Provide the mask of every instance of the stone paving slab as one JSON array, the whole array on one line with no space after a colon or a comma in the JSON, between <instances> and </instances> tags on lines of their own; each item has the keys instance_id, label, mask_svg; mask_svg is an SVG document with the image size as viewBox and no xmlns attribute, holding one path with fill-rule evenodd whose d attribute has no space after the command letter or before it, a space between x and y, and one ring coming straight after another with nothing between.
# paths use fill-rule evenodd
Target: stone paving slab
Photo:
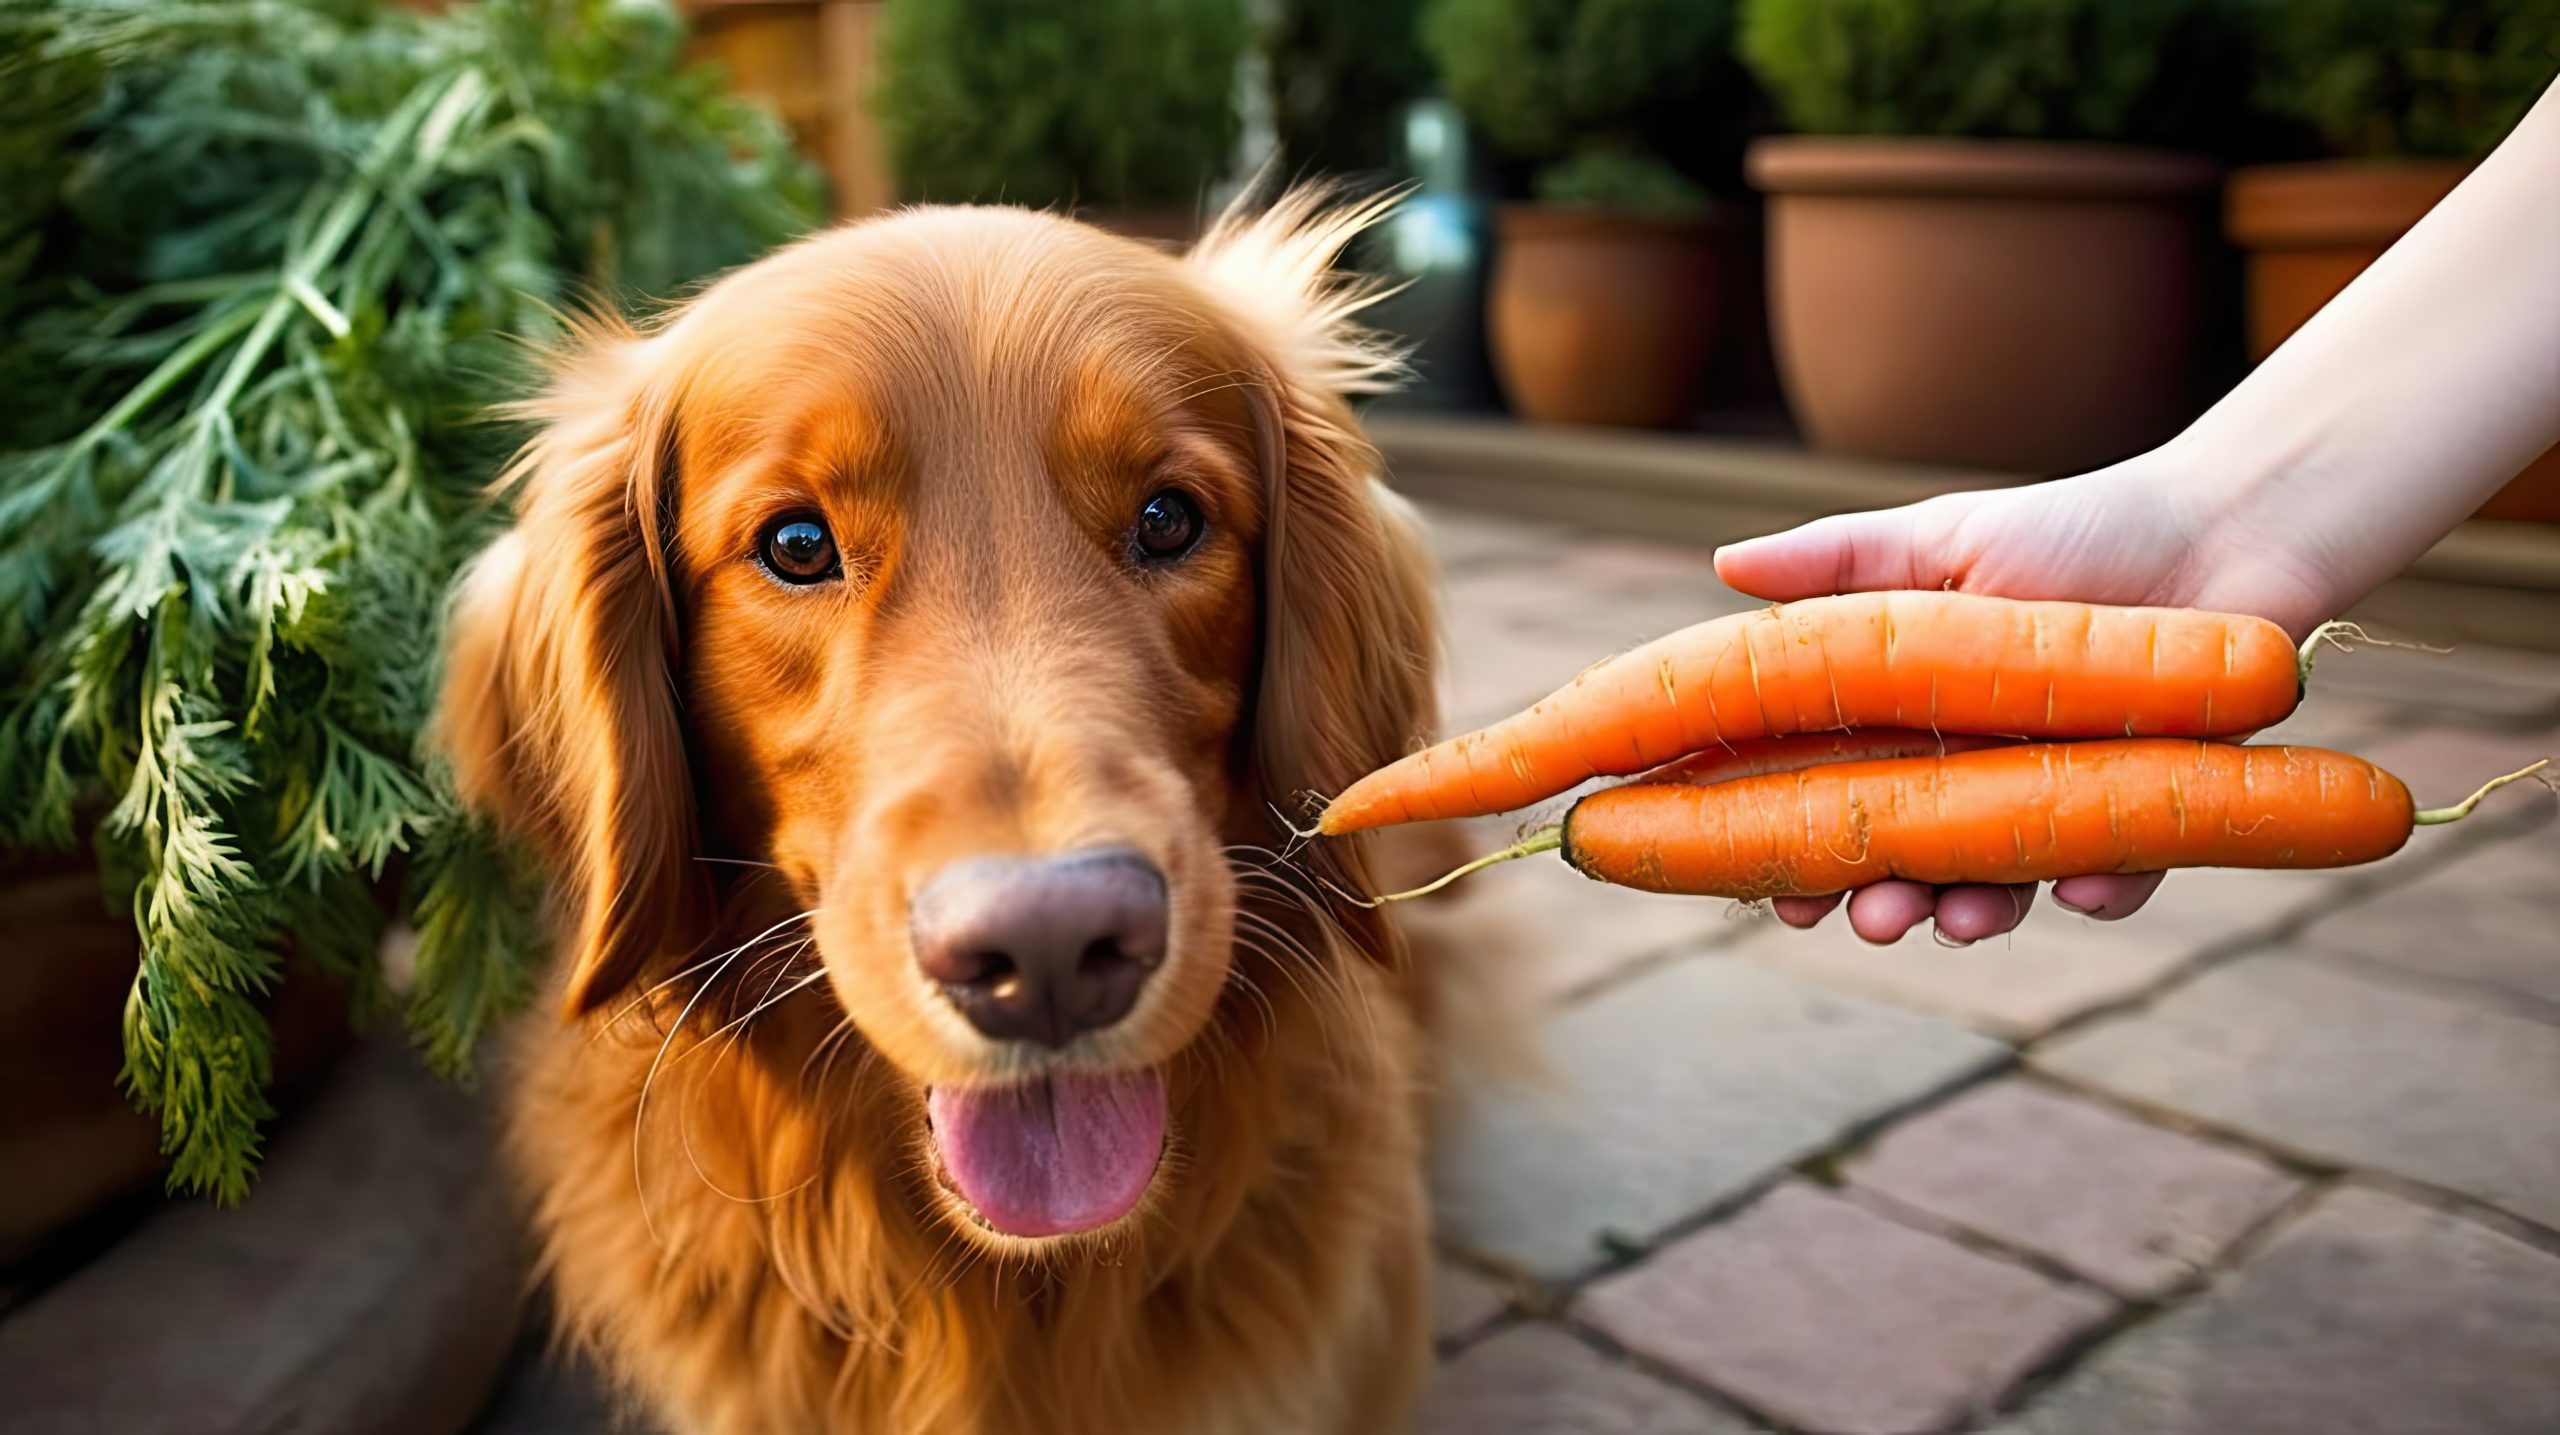
<instances>
[{"instance_id":1,"label":"stone paving slab","mask_svg":"<svg viewBox=\"0 0 2560 1435\"><path fill-rule=\"evenodd\" d=\"M1432 1289L1435 1337L1443 1341L1459 1340L1481 1329L1510 1304L1507 1292L1494 1282L1444 1260L1435 1262Z\"/></svg>"},{"instance_id":2,"label":"stone paving slab","mask_svg":"<svg viewBox=\"0 0 2560 1435\"><path fill-rule=\"evenodd\" d=\"M1613 1360L1553 1324L1535 1323L1506 1329L1471 1348L1442 1368L1416 1428L1424 1435L1737 1435L1757 1428L1621 1360Z\"/></svg>"},{"instance_id":3,"label":"stone paving slab","mask_svg":"<svg viewBox=\"0 0 2560 1435\"><path fill-rule=\"evenodd\" d=\"M2369 696L2335 692L2316 680L2296 710L2286 720L2247 739L2254 744L2283 744L2323 747L2360 754L2410 725L2417 716L2405 708Z\"/></svg>"},{"instance_id":4,"label":"stone paving slab","mask_svg":"<svg viewBox=\"0 0 2560 1435\"><path fill-rule=\"evenodd\" d=\"M1801 1184L1787 1184L1738 1216L1680 1240L1642 1266L1595 1283L1575 1311L1631 1350L1667 1364L1789 1426L1848 1435L1890 1435L1947 1428L1991 1406L2014 1381L2114 1310L2107 1299L1893 1222L1848 1201Z\"/></svg>"},{"instance_id":5,"label":"stone paving slab","mask_svg":"<svg viewBox=\"0 0 2560 1435\"><path fill-rule=\"evenodd\" d=\"M2178 873L2153 904L2126 920L2102 922L2059 908L2045 895L2016 932L1958 948L1940 945L1925 926L1888 945L1861 941L1839 913L1812 930L1795 930L1771 921L1734 950L1748 960L1958 1021L2013 1040L2034 1037L2090 1010L2127 1000L2151 989L2208 949L2228 946L2253 932L2271 932L2297 915L2335 901L2341 884L2334 874L2216 870Z\"/></svg>"},{"instance_id":6,"label":"stone paving slab","mask_svg":"<svg viewBox=\"0 0 2560 1435\"><path fill-rule=\"evenodd\" d=\"M1404 923L1420 949L1465 965L1465 980L1500 983L1519 1008L1541 1005L1668 952L1731 943L1749 936L1752 927L1727 903L1633 891L1593 882L1551 855L1506 864L1469 877L1427 903L1410 904ZM1498 849L1513 840L1513 823L1469 823L1458 847L1472 856Z\"/></svg>"},{"instance_id":7,"label":"stone paving slab","mask_svg":"<svg viewBox=\"0 0 2560 1435\"><path fill-rule=\"evenodd\" d=\"M306 1106L278 1128L254 1189L236 1210L187 1201L164 1208L108 1251L0 1322L0 1427L27 1432L112 1432L116 1435L264 1435L285 1430L441 1434L462 1427L497 1381L515 1339L527 1263L484 1109L461 1090L422 1071L396 1031L348 1056Z\"/></svg>"},{"instance_id":8,"label":"stone paving slab","mask_svg":"<svg viewBox=\"0 0 2560 1435\"><path fill-rule=\"evenodd\" d=\"M2048 1259L2127 1298L2153 1299L2193 1277L2300 1191L2300 1182L2255 1155L2161 1128L2029 1081L2012 1079L1981 1086L1887 1131L1845 1170L1855 1190Z\"/></svg>"},{"instance_id":9,"label":"stone paving slab","mask_svg":"<svg viewBox=\"0 0 2560 1435\"><path fill-rule=\"evenodd\" d=\"M1534 520L1491 514L1445 504L1420 504L1420 509L1429 544L1445 578L1454 580L1472 570L1490 564L1547 558L1578 539L1575 530Z\"/></svg>"},{"instance_id":10,"label":"stone paving slab","mask_svg":"<svg viewBox=\"0 0 2560 1435\"><path fill-rule=\"evenodd\" d=\"M2560 721L2560 657L2486 645L2461 645L2448 654L2363 646L2351 652L2324 652L2316 663L2311 683L2320 692L2368 698L2402 707L2520 723ZM2415 636L2395 633L2395 639Z\"/></svg>"},{"instance_id":11,"label":"stone paving slab","mask_svg":"<svg viewBox=\"0 0 2560 1435\"><path fill-rule=\"evenodd\" d=\"M2452 1216L2373 1191L2349 1189L2334 1194L2282 1234L2231 1282L2112 1343L2002 1429L2012 1435L2544 1435L2560 1428L2560 1257Z\"/></svg>"},{"instance_id":12,"label":"stone paving slab","mask_svg":"<svg viewBox=\"0 0 2560 1435\"><path fill-rule=\"evenodd\" d=\"M1677 960L1560 1010L1537 1034L1549 1079L1539 1084L1455 1082L1439 1128L1435 1186L1445 1240L1534 1277L1561 1280L1593 1267L1615 1243L1643 1241L1836 1141L1845 1130L2006 1058L2007 1048L1949 1024L1819 989L1740 963L1708 957Z\"/></svg>"},{"instance_id":13,"label":"stone paving slab","mask_svg":"<svg viewBox=\"0 0 2560 1435\"><path fill-rule=\"evenodd\" d=\"M2391 892L2364 908L2318 922L2305 933L2311 944L2434 978L2481 985L2560 1006L2560 846L2546 833L2498 842Z\"/></svg>"},{"instance_id":14,"label":"stone paving slab","mask_svg":"<svg viewBox=\"0 0 2560 1435\"><path fill-rule=\"evenodd\" d=\"M2151 1008L2074 1033L2035 1055L2038 1066L2141 1103L2168 1108L2321 1161L2377 1169L2466 1195L2547 1226L2560 1227L2560 1120L2553 1119L2560 1086L2560 1028L2487 1007L2378 982L2292 954L2268 953L2207 973Z\"/></svg>"},{"instance_id":15,"label":"stone paving slab","mask_svg":"<svg viewBox=\"0 0 2560 1435\"><path fill-rule=\"evenodd\" d=\"M1604 654L1586 641L1514 627L1506 627L1463 637L1451 634L1451 659L1443 671L1441 693L1444 734L1475 729L1525 707L1557 689Z\"/></svg>"}]
</instances>

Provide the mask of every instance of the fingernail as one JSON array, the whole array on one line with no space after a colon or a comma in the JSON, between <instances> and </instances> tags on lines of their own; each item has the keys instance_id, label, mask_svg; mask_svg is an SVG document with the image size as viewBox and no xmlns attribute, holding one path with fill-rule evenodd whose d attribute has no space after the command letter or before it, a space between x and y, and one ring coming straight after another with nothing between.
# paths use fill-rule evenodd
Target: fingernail
<instances>
[{"instance_id":1,"label":"fingernail","mask_svg":"<svg viewBox=\"0 0 2560 1435\"><path fill-rule=\"evenodd\" d=\"M2103 908L2103 903L2096 906L2085 906L2069 900L2056 893L2052 899L2056 904L2072 912L2085 916L2096 916Z\"/></svg>"}]
</instances>

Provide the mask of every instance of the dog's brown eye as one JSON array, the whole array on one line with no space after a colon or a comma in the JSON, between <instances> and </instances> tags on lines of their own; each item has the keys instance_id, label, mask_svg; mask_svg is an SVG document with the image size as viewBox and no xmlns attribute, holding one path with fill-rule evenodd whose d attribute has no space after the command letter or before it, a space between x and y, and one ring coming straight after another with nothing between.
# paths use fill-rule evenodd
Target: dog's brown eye
<instances>
[{"instance_id":1,"label":"dog's brown eye","mask_svg":"<svg viewBox=\"0 0 2560 1435\"><path fill-rule=\"evenodd\" d=\"M1132 533L1132 544L1140 561L1167 563L1187 555L1198 543L1206 528L1205 520L1195 500L1178 489L1166 489L1150 497L1140 511Z\"/></svg>"},{"instance_id":2,"label":"dog's brown eye","mask_svg":"<svg viewBox=\"0 0 2560 1435\"><path fill-rule=\"evenodd\" d=\"M841 567L834 541L821 519L805 515L785 519L767 530L759 545L759 561L778 578L792 584L813 584L840 575Z\"/></svg>"}]
</instances>

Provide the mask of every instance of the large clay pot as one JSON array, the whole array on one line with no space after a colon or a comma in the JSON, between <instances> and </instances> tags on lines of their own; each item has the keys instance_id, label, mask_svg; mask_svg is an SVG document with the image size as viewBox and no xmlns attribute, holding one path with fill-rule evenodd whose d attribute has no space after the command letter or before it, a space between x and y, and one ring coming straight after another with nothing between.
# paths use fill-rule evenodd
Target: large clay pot
<instances>
[{"instance_id":1,"label":"large clay pot","mask_svg":"<svg viewBox=\"0 0 2560 1435\"><path fill-rule=\"evenodd\" d=\"M2247 333L2251 360L2264 358L2337 294L2460 182L2470 167L2462 161L2338 161L2249 167L2233 172L2226 190L2226 233L2246 255ZM2483 517L2560 521L2560 447L2544 453L2479 510Z\"/></svg>"},{"instance_id":2,"label":"large clay pot","mask_svg":"<svg viewBox=\"0 0 2560 1435\"><path fill-rule=\"evenodd\" d=\"M1575 207L1506 206L1497 213L1498 240L1488 295L1487 327L1496 375L1514 414L1539 423L1657 426L1675 424L1690 414L1708 360L1729 281L1722 237L1727 227L1712 218L1668 219Z\"/></svg>"},{"instance_id":3,"label":"large clay pot","mask_svg":"<svg viewBox=\"0 0 2560 1435\"><path fill-rule=\"evenodd\" d=\"M1747 158L1751 180L1768 194L1773 339L1792 411L1811 442L1831 452L2050 475L2087 468L2129 455L2172 435L2192 410L2204 196L2215 171L2193 156L2088 145L1990 141L1788 137L1757 142Z\"/></svg>"}]
</instances>

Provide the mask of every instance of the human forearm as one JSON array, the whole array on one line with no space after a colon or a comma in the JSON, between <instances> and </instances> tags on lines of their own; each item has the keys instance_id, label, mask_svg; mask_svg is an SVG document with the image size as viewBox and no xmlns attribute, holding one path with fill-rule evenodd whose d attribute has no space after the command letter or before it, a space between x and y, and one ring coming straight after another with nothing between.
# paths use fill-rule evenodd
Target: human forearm
<instances>
[{"instance_id":1,"label":"human forearm","mask_svg":"<svg viewBox=\"0 0 2560 1435\"><path fill-rule=\"evenodd\" d=\"M2212 563L2277 563L2320 590L2327 614L2343 608L2409 562L2560 436L2560 87L2553 88L2489 158L2413 230L2181 437L2143 462L2180 485L2173 497Z\"/></svg>"}]
</instances>

